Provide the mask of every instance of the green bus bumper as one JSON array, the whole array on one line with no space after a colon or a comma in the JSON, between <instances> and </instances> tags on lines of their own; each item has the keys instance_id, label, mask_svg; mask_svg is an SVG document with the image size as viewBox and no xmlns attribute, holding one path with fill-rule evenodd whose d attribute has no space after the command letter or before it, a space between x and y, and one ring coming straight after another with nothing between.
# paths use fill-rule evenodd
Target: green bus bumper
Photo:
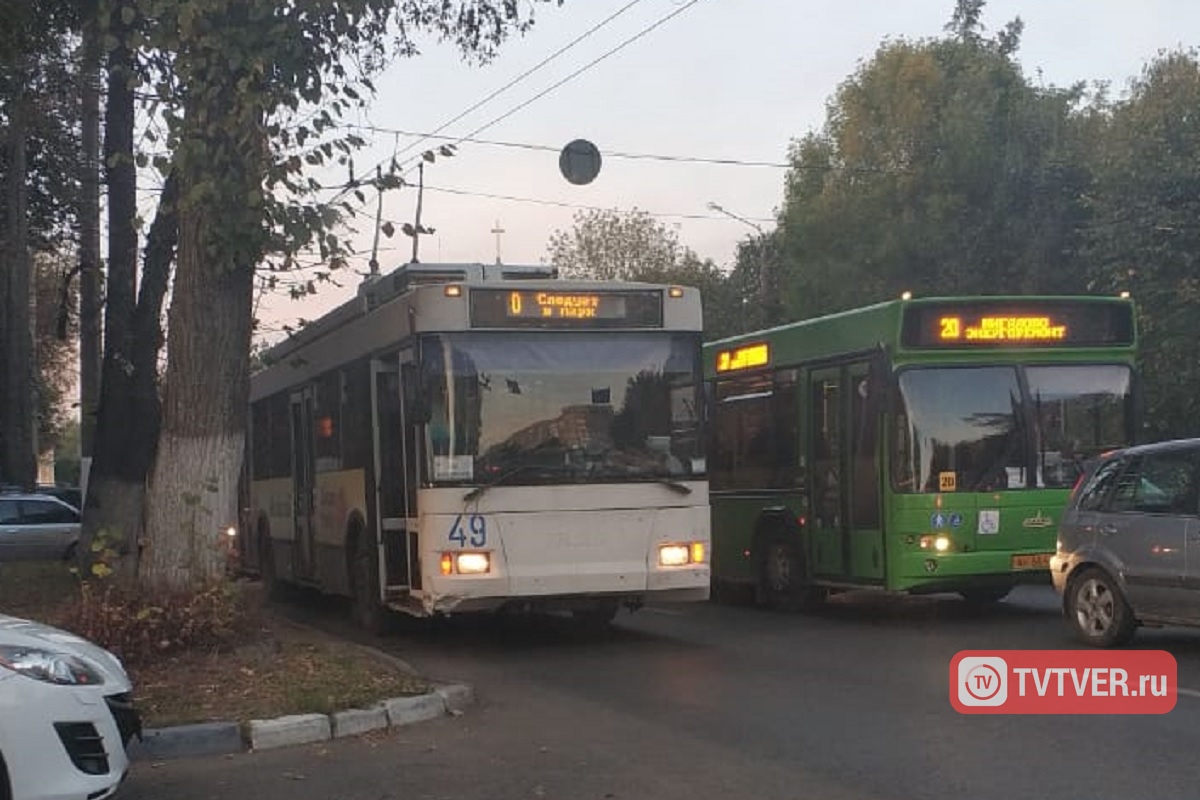
<instances>
[{"instance_id":1,"label":"green bus bumper","mask_svg":"<svg viewBox=\"0 0 1200 800\"><path fill-rule=\"evenodd\" d=\"M940 592L1031 584L1051 584L1049 561L1054 552L1045 550L1017 551L993 551L956 552L940 553L923 551L902 553L891 589L916 593Z\"/></svg>"}]
</instances>

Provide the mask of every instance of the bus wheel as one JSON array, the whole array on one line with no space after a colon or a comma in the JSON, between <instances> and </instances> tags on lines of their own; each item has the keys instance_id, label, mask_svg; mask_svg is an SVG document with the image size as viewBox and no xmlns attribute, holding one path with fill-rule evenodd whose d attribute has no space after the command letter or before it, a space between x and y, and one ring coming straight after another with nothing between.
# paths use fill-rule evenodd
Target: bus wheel
<instances>
[{"instance_id":1,"label":"bus wheel","mask_svg":"<svg viewBox=\"0 0 1200 800\"><path fill-rule=\"evenodd\" d=\"M1065 592L1064 609L1066 620L1083 642L1096 647L1109 647L1127 643L1134 635L1137 622L1121 591L1112 578L1104 570L1094 567L1086 570L1076 579L1071 581Z\"/></svg>"},{"instance_id":2,"label":"bus wheel","mask_svg":"<svg viewBox=\"0 0 1200 800\"><path fill-rule=\"evenodd\" d=\"M355 623L365 630L376 635L386 633L388 614L379 597L379 579L378 566L375 553L366 543L360 530L352 538L351 572L352 582L352 615Z\"/></svg>"},{"instance_id":3,"label":"bus wheel","mask_svg":"<svg viewBox=\"0 0 1200 800\"><path fill-rule=\"evenodd\" d=\"M774 535L762 541L760 569L760 588L768 606L781 610L792 611L812 610L824 601L824 591L808 584L804 559L796 542L782 535Z\"/></svg>"}]
</instances>

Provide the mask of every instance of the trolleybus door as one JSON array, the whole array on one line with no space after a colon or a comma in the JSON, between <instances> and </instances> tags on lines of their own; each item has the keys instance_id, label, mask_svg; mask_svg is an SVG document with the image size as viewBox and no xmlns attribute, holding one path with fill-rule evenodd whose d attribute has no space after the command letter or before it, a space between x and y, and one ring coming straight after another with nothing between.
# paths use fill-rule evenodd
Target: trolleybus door
<instances>
[{"instance_id":1,"label":"trolleybus door","mask_svg":"<svg viewBox=\"0 0 1200 800\"><path fill-rule=\"evenodd\" d=\"M372 361L372 405L376 523L374 530L379 554L381 586L384 592L421 588L416 553L416 447L418 438L414 433L413 413L405 409L405 381L415 382L415 364L410 350L399 355Z\"/></svg>"},{"instance_id":2,"label":"trolleybus door","mask_svg":"<svg viewBox=\"0 0 1200 800\"><path fill-rule=\"evenodd\" d=\"M301 580L314 578L315 563L313 545L315 500L314 474L315 470L314 439L314 410L313 391L310 386L292 393L290 399L292 442L293 508L295 538L292 555L292 567L294 577Z\"/></svg>"}]
</instances>

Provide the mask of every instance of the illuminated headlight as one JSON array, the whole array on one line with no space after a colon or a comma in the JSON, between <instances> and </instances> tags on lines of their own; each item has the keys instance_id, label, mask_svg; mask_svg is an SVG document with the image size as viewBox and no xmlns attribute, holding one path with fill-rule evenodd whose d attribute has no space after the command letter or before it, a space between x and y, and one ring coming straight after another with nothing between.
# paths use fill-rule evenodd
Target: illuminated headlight
<instances>
[{"instance_id":1,"label":"illuminated headlight","mask_svg":"<svg viewBox=\"0 0 1200 800\"><path fill-rule=\"evenodd\" d=\"M459 574L483 574L490 571L490 556L486 553L459 553L456 558L456 569Z\"/></svg>"},{"instance_id":2,"label":"illuminated headlight","mask_svg":"<svg viewBox=\"0 0 1200 800\"><path fill-rule=\"evenodd\" d=\"M704 563L706 551L704 542L691 542L688 543L661 545L658 552L658 562L661 567L673 567Z\"/></svg>"},{"instance_id":3,"label":"illuminated headlight","mask_svg":"<svg viewBox=\"0 0 1200 800\"><path fill-rule=\"evenodd\" d=\"M920 537L919 547L923 550L928 550L932 549L938 552L945 552L949 550L951 546L951 540L945 536L927 536Z\"/></svg>"},{"instance_id":4,"label":"illuminated headlight","mask_svg":"<svg viewBox=\"0 0 1200 800\"><path fill-rule=\"evenodd\" d=\"M237 536L238 532L236 527L231 525L226 528L224 532L227 537L233 538Z\"/></svg>"},{"instance_id":5,"label":"illuminated headlight","mask_svg":"<svg viewBox=\"0 0 1200 800\"><path fill-rule=\"evenodd\" d=\"M24 676L40 681L59 685L80 686L100 685L105 682L103 676L84 661L74 656L33 648L10 646L0 646L0 668L6 668Z\"/></svg>"},{"instance_id":6,"label":"illuminated headlight","mask_svg":"<svg viewBox=\"0 0 1200 800\"><path fill-rule=\"evenodd\" d=\"M490 573L490 554L485 552L465 552L449 553L441 553L440 560L440 571L443 576L448 576L454 574L465 574L476 575Z\"/></svg>"}]
</instances>

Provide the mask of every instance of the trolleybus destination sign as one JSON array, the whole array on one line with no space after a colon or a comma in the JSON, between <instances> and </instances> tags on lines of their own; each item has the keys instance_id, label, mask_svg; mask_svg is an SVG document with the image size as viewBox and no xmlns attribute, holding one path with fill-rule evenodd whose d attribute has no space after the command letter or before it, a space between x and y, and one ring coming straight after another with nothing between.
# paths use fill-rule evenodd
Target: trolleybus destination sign
<instances>
[{"instance_id":1,"label":"trolleybus destination sign","mask_svg":"<svg viewBox=\"0 0 1200 800\"><path fill-rule=\"evenodd\" d=\"M476 289L471 292L472 324L482 327L526 327L530 326L589 327L658 327L662 325L662 293L658 291L634 291L628 292L552 290L492 290Z\"/></svg>"}]
</instances>

